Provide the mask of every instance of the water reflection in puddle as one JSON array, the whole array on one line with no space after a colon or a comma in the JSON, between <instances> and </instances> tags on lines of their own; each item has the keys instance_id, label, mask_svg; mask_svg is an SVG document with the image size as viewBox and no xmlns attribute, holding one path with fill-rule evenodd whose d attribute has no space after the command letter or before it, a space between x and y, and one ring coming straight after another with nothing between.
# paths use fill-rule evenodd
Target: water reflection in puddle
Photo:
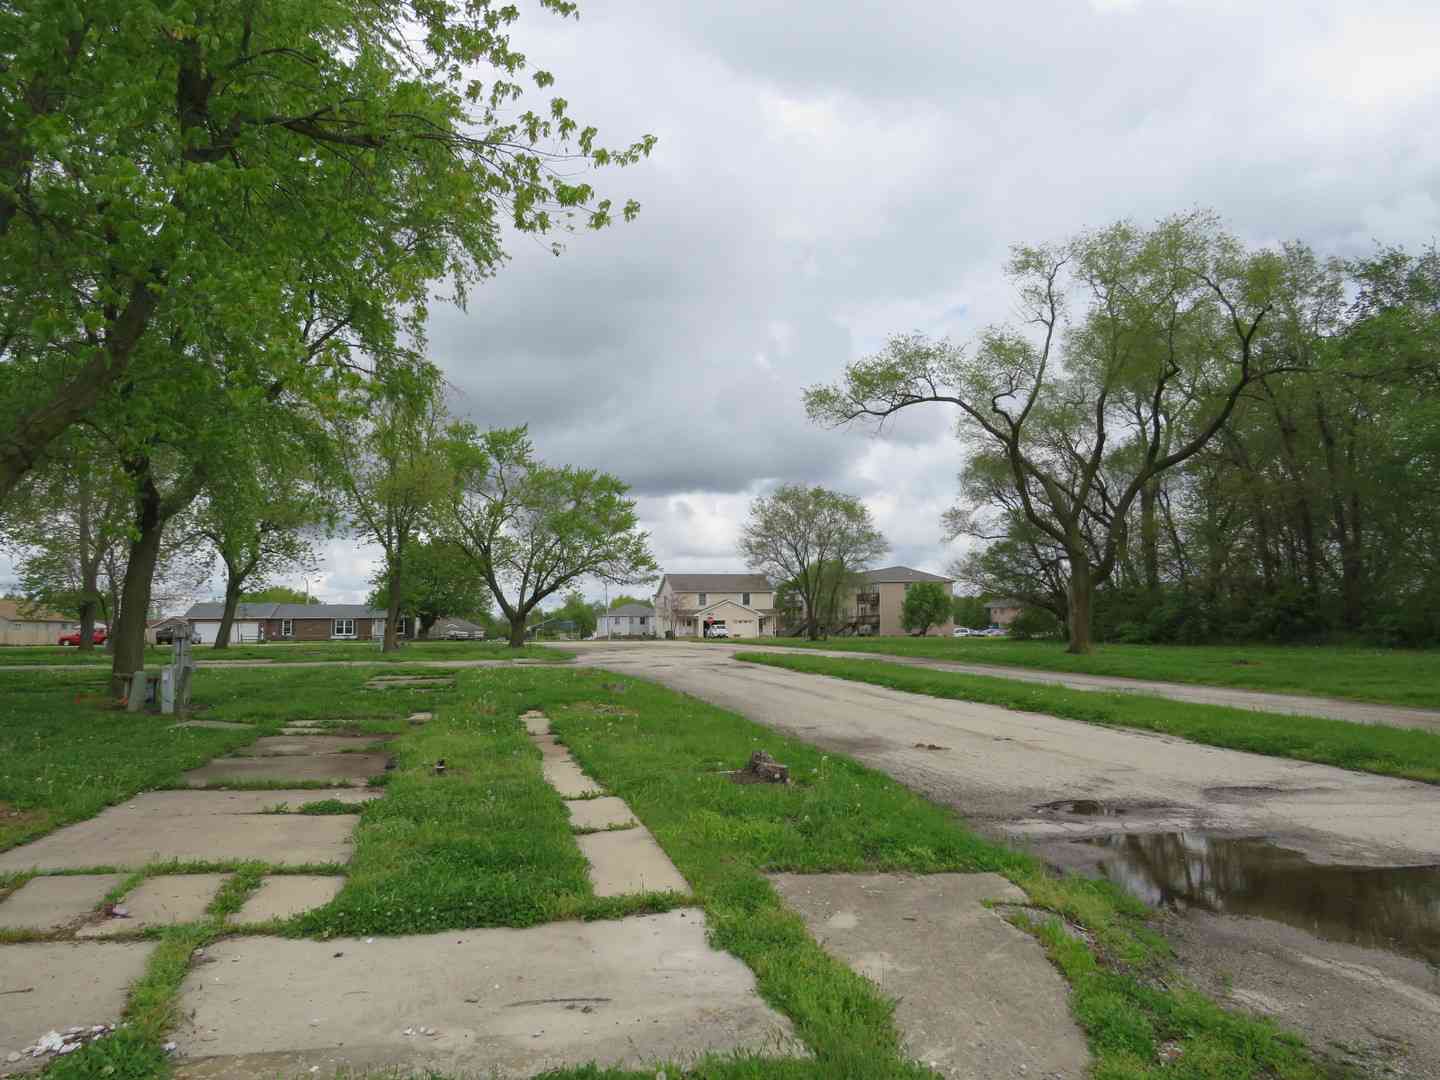
<instances>
[{"instance_id":1,"label":"water reflection in puddle","mask_svg":"<svg viewBox=\"0 0 1440 1080\"><path fill-rule=\"evenodd\" d=\"M1110 835L1081 842L1105 849L1100 865L1106 876L1156 906L1194 907L1216 913L1261 917L1297 927L1325 939L1400 951L1440 965L1440 867L1386 868L1317 865L1295 852L1258 839L1217 838L1199 832Z\"/></svg>"}]
</instances>

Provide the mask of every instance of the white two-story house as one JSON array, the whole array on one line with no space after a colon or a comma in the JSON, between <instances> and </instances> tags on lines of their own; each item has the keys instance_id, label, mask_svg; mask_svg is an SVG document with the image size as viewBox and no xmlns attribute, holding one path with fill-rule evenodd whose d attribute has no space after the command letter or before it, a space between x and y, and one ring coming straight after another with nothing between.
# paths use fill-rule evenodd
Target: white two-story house
<instances>
[{"instance_id":1,"label":"white two-story house","mask_svg":"<svg viewBox=\"0 0 1440 1080\"><path fill-rule=\"evenodd\" d=\"M726 571L722 572L676 572L663 575L654 598L656 628L659 637L672 633L677 637L704 637L716 627L723 627L729 637L753 637L774 636L776 631L773 587L764 575L747 572Z\"/></svg>"}]
</instances>

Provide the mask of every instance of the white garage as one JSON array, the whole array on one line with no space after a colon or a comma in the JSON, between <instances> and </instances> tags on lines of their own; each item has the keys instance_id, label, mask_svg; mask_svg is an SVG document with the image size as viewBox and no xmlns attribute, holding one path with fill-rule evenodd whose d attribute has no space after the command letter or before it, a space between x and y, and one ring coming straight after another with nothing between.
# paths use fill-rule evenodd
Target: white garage
<instances>
[{"instance_id":1,"label":"white garage","mask_svg":"<svg viewBox=\"0 0 1440 1080\"><path fill-rule=\"evenodd\" d=\"M725 599L701 609L695 614L696 626L700 628L702 633L707 620L714 626L724 626L730 638L743 637L757 637L761 635L766 616L756 609L732 600Z\"/></svg>"}]
</instances>

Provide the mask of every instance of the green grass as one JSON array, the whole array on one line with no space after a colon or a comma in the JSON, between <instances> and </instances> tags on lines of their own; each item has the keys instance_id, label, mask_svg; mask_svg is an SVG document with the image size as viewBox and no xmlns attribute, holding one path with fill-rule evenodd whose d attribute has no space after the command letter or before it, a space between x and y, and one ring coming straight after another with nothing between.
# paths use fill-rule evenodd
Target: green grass
<instances>
[{"instance_id":1,"label":"green grass","mask_svg":"<svg viewBox=\"0 0 1440 1080\"><path fill-rule=\"evenodd\" d=\"M201 662L265 660L278 664L323 661L361 661L377 663L397 663L439 660L533 660L556 663L571 660L574 655L561 649L530 644L513 650L500 641L435 641L413 642L394 652L385 655L373 641L321 641L299 643L274 642L257 645L233 645L221 651L201 645L194 648L194 656ZM75 647L49 646L0 646L0 666L110 666L112 659L102 648L85 654ZM160 666L170 662L171 650L167 645L145 649L146 666Z\"/></svg>"},{"instance_id":2,"label":"green grass","mask_svg":"<svg viewBox=\"0 0 1440 1080\"><path fill-rule=\"evenodd\" d=\"M1127 692L1077 691L1058 686L942 671L875 660L855 660L815 656L741 652L737 660L811 674L824 675L935 697L977 702L1020 711L1036 712L1104 726L1126 727L1172 735L1198 743L1432 783L1440 783L1440 733L1362 724L1326 718L1300 716L1175 701Z\"/></svg>"},{"instance_id":3,"label":"green grass","mask_svg":"<svg viewBox=\"0 0 1440 1080\"><path fill-rule=\"evenodd\" d=\"M983 663L1055 671L1207 685L1261 691L1302 694L1415 707L1440 709L1440 651L1334 647L1238 645L1230 646L1179 646L1099 645L1089 656L1070 656L1059 642L994 639L878 637L874 638L837 638L816 642L787 638L766 639L764 645L901 656L964 663Z\"/></svg>"},{"instance_id":4,"label":"green grass","mask_svg":"<svg viewBox=\"0 0 1440 1080\"><path fill-rule=\"evenodd\" d=\"M1264 1020L1224 1011L1199 995L1166 985L1171 959L1141 905L1107 882L1050 876L1032 857L983 839L946 810L854 761L776 734L734 714L641 681L575 668L506 668L461 672L455 690L423 696L436 718L422 728L407 728L401 692L377 696L396 711L365 720L375 730L404 730L390 747L400 758L383 798L362 808L345 888L328 906L268 929L289 935L396 934L482 926L525 926L560 917L604 918L671 907L674 895L594 898L562 801L541 777L541 759L517 717L539 707L590 774L628 803L685 875L705 911L713 942L751 965L764 998L789 1016L812 1055L802 1059L716 1058L665 1069L667 1076L729 1080L810 1080L930 1077L928 1070L903 1058L889 998L822 949L766 881L766 871L998 871L1025 889L1034 905L1011 917L1034 932L1074 987L1073 1007L1096 1056L1098 1078L1317 1080L1321 1075L1299 1042ZM148 933L160 943L142 980L132 990L122 1032L60 1060L50 1073L65 1080L164 1076L169 1068L161 1047L176 1019L178 991L195 949L226 932L222 916L237 909L266 868L244 863L203 920ZM200 672L195 693L210 715L249 718L264 730L301 717L340 716L378 697L361 689L372 668L278 672L265 669ZM765 749L791 766L795 782L787 787L736 786L716 771L741 765L753 749ZM656 1073L582 1068L546 1073L553 1080L652 1080ZM69 701L70 688L84 673L45 673L70 680L51 684L49 712L93 716ZM1155 1052L1166 1039L1181 1040L1185 1067L1161 1066ZM125 730L112 727L106 736L127 756ZM430 765L444 756L449 775L435 778ZM49 756L65 754L64 740L54 740ZM1085 941L1069 935L1065 927L1084 927Z\"/></svg>"}]
</instances>

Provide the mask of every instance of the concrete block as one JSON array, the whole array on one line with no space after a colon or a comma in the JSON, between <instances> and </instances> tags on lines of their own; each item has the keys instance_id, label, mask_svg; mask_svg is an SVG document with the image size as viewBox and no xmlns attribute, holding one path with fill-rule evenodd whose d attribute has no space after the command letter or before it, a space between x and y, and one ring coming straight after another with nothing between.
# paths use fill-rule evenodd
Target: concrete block
<instances>
[{"instance_id":1,"label":"concrete block","mask_svg":"<svg viewBox=\"0 0 1440 1080\"><path fill-rule=\"evenodd\" d=\"M214 962L191 970L180 990L177 1071L182 1080L318 1074L411 1072L515 1078L589 1062L634 1069L658 1060L746 1050L774 1054L796 1049L788 1022L757 997L753 975L741 961L708 945L702 913L691 909L616 921L554 923L532 928L455 931L432 935L312 941L250 936L221 940L206 950Z\"/></svg>"},{"instance_id":2,"label":"concrete block","mask_svg":"<svg viewBox=\"0 0 1440 1080\"><path fill-rule=\"evenodd\" d=\"M551 784L563 798L571 799L593 794L603 793L603 789L584 773L568 754L563 757L548 757L542 763L543 776Z\"/></svg>"},{"instance_id":3,"label":"concrete block","mask_svg":"<svg viewBox=\"0 0 1440 1080\"><path fill-rule=\"evenodd\" d=\"M343 889L345 878L337 876L298 875L272 875L264 878L259 887L247 900L238 913L231 917L235 923L262 922L277 918L288 918L327 904Z\"/></svg>"},{"instance_id":4,"label":"concrete block","mask_svg":"<svg viewBox=\"0 0 1440 1080\"><path fill-rule=\"evenodd\" d=\"M331 753L312 755L220 758L184 774L186 781L196 788L235 782L266 782L281 787L288 783L319 781L347 785L368 780L385 772L389 762L388 756L382 753Z\"/></svg>"},{"instance_id":5,"label":"concrete block","mask_svg":"<svg viewBox=\"0 0 1440 1080\"><path fill-rule=\"evenodd\" d=\"M590 879L596 895L601 897L665 891L689 893L689 885L650 833L642 827L627 830L595 833L575 837L589 864Z\"/></svg>"},{"instance_id":6,"label":"concrete block","mask_svg":"<svg viewBox=\"0 0 1440 1080\"><path fill-rule=\"evenodd\" d=\"M119 903L128 911L128 917L113 916L83 927L77 933L77 937L105 937L134 932L156 926L198 921L204 918L206 909L230 874L194 874L190 875L161 875L148 878L123 898Z\"/></svg>"},{"instance_id":7,"label":"concrete block","mask_svg":"<svg viewBox=\"0 0 1440 1080\"><path fill-rule=\"evenodd\" d=\"M78 922L95 912L106 894L125 880L124 874L44 876L33 878L0 903L0 928L46 932L57 930Z\"/></svg>"},{"instance_id":8,"label":"concrete block","mask_svg":"<svg viewBox=\"0 0 1440 1080\"><path fill-rule=\"evenodd\" d=\"M1025 901L1024 893L997 874L885 875L779 875L771 876L772 883L824 947L897 1000L896 1017L906 1055L927 1063L948 1080L987 1080L1000 1076L1081 1077L1088 1074L1089 1056L1085 1040L1069 1011L1067 983L1045 956L1039 943L981 904L986 900Z\"/></svg>"},{"instance_id":9,"label":"concrete block","mask_svg":"<svg viewBox=\"0 0 1440 1080\"><path fill-rule=\"evenodd\" d=\"M128 987L143 974L147 960L157 944L150 942L124 943L63 943L0 945L0 993L4 994L0 1015L0 1072L24 1072L43 1067L48 1059L26 1058L16 1063L8 1062L8 1054L20 1052L53 1030L117 1023L125 1006Z\"/></svg>"},{"instance_id":10,"label":"concrete block","mask_svg":"<svg viewBox=\"0 0 1440 1080\"><path fill-rule=\"evenodd\" d=\"M571 801L566 804L571 816L572 826L579 828L608 828L613 826L635 824L636 820L625 802L617 797L603 797L599 798Z\"/></svg>"}]
</instances>

